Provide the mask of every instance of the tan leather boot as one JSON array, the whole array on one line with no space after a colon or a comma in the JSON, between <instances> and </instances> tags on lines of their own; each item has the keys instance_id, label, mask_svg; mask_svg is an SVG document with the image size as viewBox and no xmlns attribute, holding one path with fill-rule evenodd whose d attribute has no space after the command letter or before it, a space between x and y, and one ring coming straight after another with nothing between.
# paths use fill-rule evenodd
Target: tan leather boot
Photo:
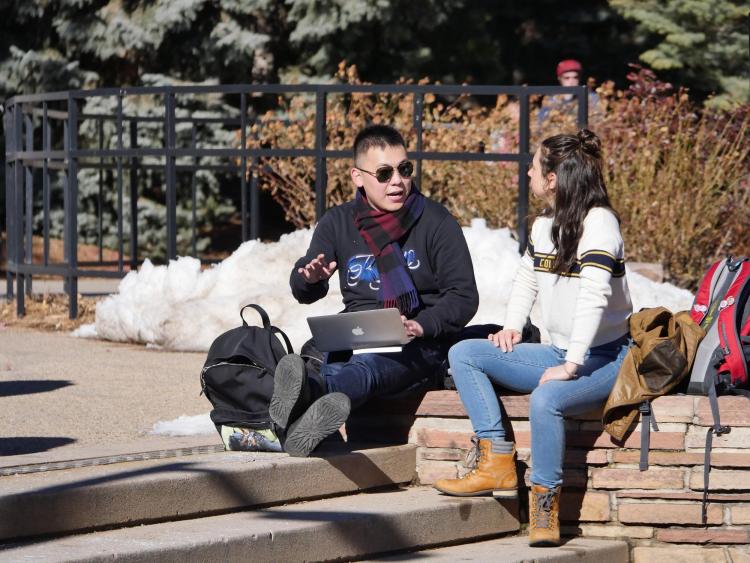
<instances>
[{"instance_id":1,"label":"tan leather boot","mask_svg":"<svg viewBox=\"0 0 750 563\"><path fill-rule=\"evenodd\" d=\"M559 506L560 488L549 489L539 485L532 484L529 494L529 545L533 547L554 546L560 545Z\"/></svg>"},{"instance_id":2,"label":"tan leather boot","mask_svg":"<svg viewBox=\"0 0 750 563\"><path fill-rule=\"evenodd\" d=\"M475 468L460 479L440 479L433 486L438 490L446 494L456 496L469 496L492 495L496 497L511 498L517 497L517 476L515 462L515 446L512 453L499 454L491 452L491 439L485 439L477 440L476 436L471 440L474 444L473 450L476 454Z\"/></svg>"}]
</instances>

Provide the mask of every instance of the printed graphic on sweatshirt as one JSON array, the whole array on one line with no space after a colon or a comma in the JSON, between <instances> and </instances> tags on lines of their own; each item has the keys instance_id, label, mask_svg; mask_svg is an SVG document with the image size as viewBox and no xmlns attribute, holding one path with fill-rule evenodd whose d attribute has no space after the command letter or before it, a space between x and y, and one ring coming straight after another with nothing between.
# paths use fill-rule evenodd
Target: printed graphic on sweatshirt
<instances>
[{"instance_id":1,"label":"printed graphic on sweatshirt","mask_svg":"<svg viewBox=\"0 0 750 563\"><path fill-rule=\"evenodd\" d=\"M596 267L610 272L614 278L624 277L625 273L625 264L623 259L618 259L608 252L601 250L592 250L584 253L581 257L581 259L576 261L569 272L560 275L564 277L580 277L581 270L585 267ZM546 254L532 251L535 271L546 272L551 273L556 254Z\"/></svg>"},{"instance_id":2,"label":"printed graphic on sweatshirt","mask_svg":"<svg viewBox=\"0 0 750 563\"><path fill-rule=\"evenodd\" d=\"M346 279L348 287L355 287L361 283L367 283L372 291L377 291L380 286L380 277L375 258L372 254L352 256L347 263ZM404 257L407 265L410 270L417 270L421 263L414 250L404 250Z\"/></svg>"}]
</instances>

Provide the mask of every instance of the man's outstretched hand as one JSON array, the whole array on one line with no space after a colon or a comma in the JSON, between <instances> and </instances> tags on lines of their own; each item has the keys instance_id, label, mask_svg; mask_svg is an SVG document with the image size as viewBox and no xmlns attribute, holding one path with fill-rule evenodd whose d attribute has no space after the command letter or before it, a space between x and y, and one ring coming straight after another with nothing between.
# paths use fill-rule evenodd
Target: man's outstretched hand
<instances>
[{"instance_id":1,"label":"man's outstretched hand","mask_svg":"<svg viewBox=\"0 0 750 563\"><path fill-rule=\"evenodd\" d=\"M326 264L325 259L325 255L321 253L307 264L303 267L298 268L298 272L304 279L308 283L312 284L320 281L329 279L336 269L337 265L335 261Z\"/></svg>"}]
</instances>

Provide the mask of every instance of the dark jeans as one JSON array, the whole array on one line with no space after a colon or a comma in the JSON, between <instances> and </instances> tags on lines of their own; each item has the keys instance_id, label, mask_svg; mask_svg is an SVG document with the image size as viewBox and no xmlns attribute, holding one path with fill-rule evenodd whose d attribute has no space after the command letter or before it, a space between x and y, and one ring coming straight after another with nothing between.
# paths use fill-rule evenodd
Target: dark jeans
<instances>
[{"instance_id":1,"label":"dark jeans","mask_svg":"<svg viewBox=\"0 0 750 563\"><path fill-rule=\"evenodd\" d=\"M350 398L353 410L368 400L378 396L392 394L408 388L428 378L442 379L442 371L447 354L444 347L435 342L415 340L404 346L402 352L385 354L369 353L353 355L351 352L326 354L326 358L319 375L325 380L327 392L342 392Z\"/></svg>"}]
</instances>

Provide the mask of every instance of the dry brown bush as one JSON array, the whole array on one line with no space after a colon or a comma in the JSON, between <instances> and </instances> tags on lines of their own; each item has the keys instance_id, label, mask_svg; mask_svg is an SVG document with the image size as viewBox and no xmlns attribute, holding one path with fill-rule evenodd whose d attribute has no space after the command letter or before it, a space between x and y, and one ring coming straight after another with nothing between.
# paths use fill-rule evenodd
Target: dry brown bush
<instances>
[{"instance_id":1,"label":"dry brown bush","mask_svg":"<svg viewBox=\"0 0 750 563\"><path fill-rule=\"evenodd\" d=\"M730 114L698 111L683 92L674 93L643 69L632 74L633 85L627 92L615 91L610 83L598 88L602 113L589 126L601 136L605 151L607 180L614 206L620 212L629 260L662 262L669 279L685 287L694 287L708 262L727 253L750 253L750 191L748 187L750 152L748 133L750 122L748 105ZM463 225L475 217L485 218L491 227L517 227L516 206L518 187L518 163L424 161L419 185L426 195L445 204ZM448 100L425 95L423 115L423 150L446 152L518 152L518 103L505 96L498 96L494 105L483 106L467 95ZM328 149L350 150L356 133L369 123L390 123L405 134L408 150L417 148L413 125L413 96L406 94L348 94L329 96L327 108ZM264 158L258 170L260 184L284 207L287 219L297 227L307 227L315 221L314 166L313 158ZM263 115L248 137L250 147L307 148L314 147L314 100L310 95L279 99L279 110ZM339 205L353 196L353 188L348 176L349 159L328 159L327 206ZM538 125L537 108L530 114L532 149L546 136L575 129L574 115L559 112ZM336 79L343 83L361 84L355 67L341 64ZM532 214L538 207L531 202Z\"/></svg>"},{"instance_id":2,"label":"dry brown bush","mask_svg":"<svg viewBox=\"0 0 750 563\"><path fill-rule=\"evenodd\" d=\"M612 92L604 96L609 109L596 127L607 153L606 161L608 188L614 205L621 215L624 236L631 260L662 263L670 279L679 285L693 289L709 263L727 254L750 254L750 191L748 183L750 179L750 114L748 105L732 113L698 112L684 92L657 96L660 86L649 72L641 70L634 78L636 88L641 82L650 85L645 96L632 96Z\"/></svg>"},{"instance_id":3,"label":"dry brown bush","mask_svg":"<svg viewBox=\"0 0 750 563\"><path fill-rule=\"evenodd\" d=\"M95 322L95 313L96 303L103 297L78 296L78 318L69 320L68 300L65 294L55 295L34 295L25 299L25 315L21 317L16 316L16 305L15 301L0 300L0 330L6 327L37 329L51 331L69 332L85 324L89 324Z\"/></svg>"},{"instance_id":4,"label":"dry brown bush","mask_svg":"<svg viewBox=\"0 0 750 563\"><path fill-rule=\"evenodd\" d=\"M515 226L518 164L512 163L424 161L420 186L424 194L445 204L464 224L474 217L485 217L491 226ZM495 106L490 108L479 106L469 96L460 96L450 101L440 100L428 94L424 100L423 123L423 150L446 152L478 152L482 147L489 152L518 152L518 120L514 102L506 97L499 97ZM368 123L391 123L404 133L408 149L416 149L416 136L413 127L413 97L408 94L363 94L329 95L327 109L327 149L350 151L357 132ZM258 172L261 188L268 190L285 211L287 220L298 227L308 226L315 221L314 162L311 158L269 158L260 163ZM309 95L278 99L280 110L268 113L252 128L248 143L249 147L270 146L281 148L314 146L314 105ZM351 198L354 192L348 173L351 163L348 159L328 159L327 206L337 205ZM349 84L361 84L355 67L341 64L336 79Z\"/></svg>"}]
</instances>

